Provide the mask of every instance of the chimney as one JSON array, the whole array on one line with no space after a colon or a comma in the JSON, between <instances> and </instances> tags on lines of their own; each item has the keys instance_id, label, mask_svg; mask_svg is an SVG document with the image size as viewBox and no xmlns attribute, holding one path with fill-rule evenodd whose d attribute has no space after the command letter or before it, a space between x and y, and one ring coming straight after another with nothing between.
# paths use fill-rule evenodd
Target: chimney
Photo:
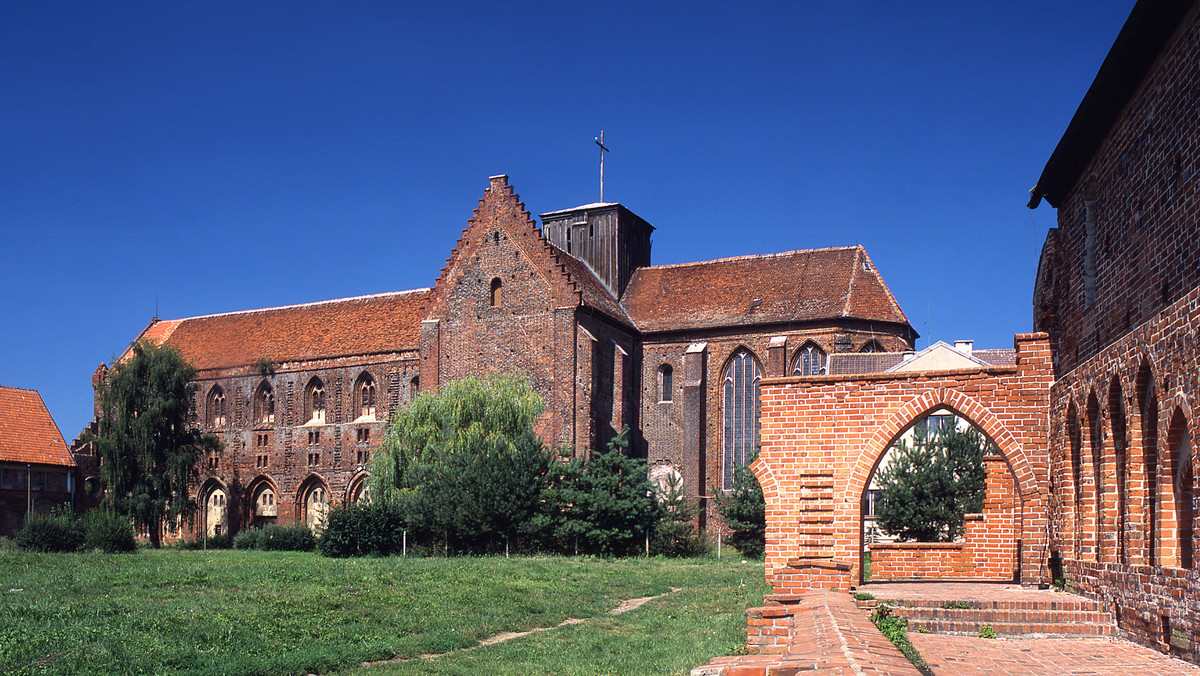
<instances>
[{"instance_id":1,"label":"chimney","mask_svg":"<svg viewBox=\"0 0 1200 676\"><path fill-rule=\"evenodd\" d=\"M954 344L954 348L961 353L968 356L972 355L973 344L973 340L956 340Z\"/></svg>"}]
</instances>

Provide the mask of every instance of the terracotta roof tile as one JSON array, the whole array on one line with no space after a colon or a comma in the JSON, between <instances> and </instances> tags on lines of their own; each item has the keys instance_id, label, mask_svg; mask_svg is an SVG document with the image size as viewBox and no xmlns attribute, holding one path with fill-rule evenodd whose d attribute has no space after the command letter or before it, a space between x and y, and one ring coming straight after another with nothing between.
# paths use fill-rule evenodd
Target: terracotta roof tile
<instances>
[{"instance_id":1,"label":"terracotta roof tile","mask_svg":"<svg viewBox=\"0 0 1200 676\"><path fill-rule=\"evenodd\" d=\"M152 338L178 349L199 369L224 368L249 365L264 357L276 362L315 359L351 355L373 354L418 349L423 305L429 289L383 294L158 322L144 330L140 338Z\"/></svg>"},{"instance_id":2,"label":"terracotta roof tile","mask_svg":"<svg viewBox=\"0 0 1200 676\"><path fill-rule=\"evenodd\" d=\"M837 353L829 355L828 370L828 375L847 375L884 372L900 363L903 359L905 353L897 352L888 353L881 352L877 353Z\"/></svg>"},{"instance_id":3,"label":"terracotta roof tile","mask_svg":"<svg viewBox=\"0 0 1200 676\"><path fill-rule=\"evenodd\" d=\"M641 268L635 273L622 299L622 304L641 330L649 332L699 328L816 320L842 317L907 324L906 318L861 246L853 246L730 258L704 262Z\"/></svg>"},{"instance_id":4,"label":"terracotta roof tile","mask_svg":"<svg viewBox=\"0 0 1200 676\"><path fill-rule=\"evenodd\" d=\"M1012 366L1016 365L1016 350L1011 348L1005 349L974 349L970 355L993 366Z\"/></svg>"},{"instance_id":5,"label":"terracotta roof tile","mask_svg":"<svg viewBox=\"0 0 1200 676\"><path fill-rule=\"evenodd\" d=\"M75 463L59 430L37 391L0 386L0 461L55 465L74 467Z\"/></svg>"}]
</instances>

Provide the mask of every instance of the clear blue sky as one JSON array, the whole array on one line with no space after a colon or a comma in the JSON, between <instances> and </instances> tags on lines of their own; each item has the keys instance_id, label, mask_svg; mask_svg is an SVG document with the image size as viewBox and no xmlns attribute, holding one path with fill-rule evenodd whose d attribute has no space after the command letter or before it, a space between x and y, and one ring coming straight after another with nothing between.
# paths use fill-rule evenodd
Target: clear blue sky
<instances>
[{"instance_id":1,"label":"clear blue sky","mask_svg":"<svg viewBox=\"0 0 1200 676\"><path fill-rule=\"evenodd\" d=\"M91 419L91 371L123 349L154 316L174 318L431 286L491 175L505 172L533 214L593 202L598 196L596 135L603 128L609 145L605 198L621 202L656 226L653 255L656 264L862 243L922 338L917 344L973 337L979 347L1010 347L1013 333L1031 330L1031 284L1041 243L1056 215L1048 206L1026 210L1027 195L1132 7L1132 0L1089 2L544 2L204 2L49 2L14 0L0 4L0 238L3 254L0 384L40 390L68 442Z\"/></svg>"}]
</instances>

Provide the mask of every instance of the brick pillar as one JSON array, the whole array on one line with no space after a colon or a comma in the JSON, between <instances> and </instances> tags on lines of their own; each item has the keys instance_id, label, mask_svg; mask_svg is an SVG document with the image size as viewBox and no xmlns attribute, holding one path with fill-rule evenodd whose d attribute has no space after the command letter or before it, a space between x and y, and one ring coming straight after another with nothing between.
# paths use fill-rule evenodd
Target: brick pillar
<instances>
[{"instance_id":1,"label":"brick pillar","mask_svg":"<svg viewBox=\"0 0 1200 676\"><path fill-rule=\"evenodd\" d=\"M786 355L787 349L787 336L778 336L770 339L768 346L768 351L765 377L784 377L788 376Z\"/></svg>"},{"instance_id":2,"label":"brick pillar","mask_svg":"<svg viewBox=\"0 0 1200 676\"><path fill-rule=\"evenodd\" d=\"M420 347L420 368L419 385L421 389L436 391L440 388L440 363L441 359L440 346L440 320L426 320L421 322Z\"/></svg>"},{"instance_id":3,"label":"brick pillar","mask_svg":"<svg viewBox=\"0 0 1200 676\"><path fill-rule=\"evenodd\" d=\"M685 350L682 395L683 456L685 463L685 486L694 487L698 496L707 495L706 442L706 431L707 427L705 402L707 343L693 343ZM705 525L705 519L708 505L702 497L699 508L702 529Z\"/></svg>"}]
</instances>

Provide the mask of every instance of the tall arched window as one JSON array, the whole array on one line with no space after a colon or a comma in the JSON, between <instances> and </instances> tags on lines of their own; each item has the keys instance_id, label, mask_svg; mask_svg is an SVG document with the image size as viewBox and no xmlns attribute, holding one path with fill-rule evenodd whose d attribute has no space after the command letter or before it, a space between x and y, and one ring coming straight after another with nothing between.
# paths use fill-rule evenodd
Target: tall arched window
<instances>
[{"instance_id":1,"label":"tall arched window","mask_svg":"<svg viewBox=\"0 0 1200 676\"><path fill-rule=\"evenodd\" d=\"M420 381L419 376L413 376L409 384L409 401L414 400L418 395L420 391Z\"/></svg>"},{"instance_id":2,"label":"tall arched window","mask_svg":"<svg viewBox=\"0 0 1200 676\"><path fill-rule=\"evenodd\" d=\"M827 375L827 358L825 353L818 347L811 342L804 345L798 353L795 366L793 370L793 375L801 376L820 375Z\"/></svg>"},{"instance_id":3,"label":"tall arched window","mask_svg":"<svg viewBox=\"0 0 1200 676\"><path fill-rule=\"evenodd\" d=\"M502 280L498 277L492 279L490 287L490 306L495 307L499 307L502 303Z\"/></svg>"},{"instance_id":4,"label":"tall arched window","mask_svg":"<svg viewBox=\"0 0 1200 676\"><path fill-rule=\"evenodd\" d=\"M310 381L306 389L306 401L309 417L308 424L324 424L326 419L326 396L322 381L318 378L314 376Z\"/></svg>"},{"instance_id":5,"label":"tall arched window","mask_svg":"<svg viewBox=\"0 0 1200 676\"><path fill-rule=\"evenodd\" d=\"M314 534L318 534L323 530L326 518L330 508L327 489L319 479L313 479L307 487L303 495L303 522Z\"/></svg>"},{"instance_id":6,"label":"tall arched window","mask_svg":"<svg viewBox=\"0 0 1200 676\"><path fill-rule=\"evenodd\" d=\"M355 387L356 405L360 419L374 419L376 416L376 388L373 379L369 373L364 372L359 378Z\"/></svg>"},{"instance_id":7,"label":"tall arched window","mask_svg":"<svg viewBox=\"0 0 1200 676\"><path fill-rule=\"evenodd\" d=\"M209 426L214 427L226 426L228 420L227 417L226 398L223 389L219 385L215 385L210 391L207 404L208 422Z\"/></svg>"},{"instance_id":8,"label":"tall arched window","mask_svg":"<svg viewBox=\"0 0 1200 676\"><path fill-rule=\"evenodd\" d=\"M659 402L669 402L673 401L673 367L668 364L664 364L659 367L658 372Z\"/></svg>"},{"instance_id":9,"label":"tall arched window","mask_svg":"<svg viewBox=\"0 0 1200 676\"><path fill-rule=\"evenodd\" d=\"M252 500L252 519L253 525L257 526L269 523L274 523L278 514L277 495L275 489L266 478L261 477L251 486L250 493Z\"/></svg>"},{"instance_id":10,"label":"tall arched window","mask_svg":"<svg viewBox=\"0 0 1200 676\"><path fill-rule=\"evenodd\" d=\"M208 487L207 496L204 500L205 512L205 524L207 537L219 536L228 533L228 514L227 495L224 489L218 484L213 484Z\"/></svg>"},{"instance_id":11,"label":"tall arched window","mask_svg":"<svg viewBox=\"0 0 1200 676\"><path fill-rule=\"evenodd\" d=\"M746 350L739 350L731 359L725 370L723 381L723 449L722 480L724 489L732 488L735 467L744 466L757 450L759 439L759 387L761 376L759 367L752 353Z\"/></svg>"},{"instance_id":12,"label":"tall arched window","mask_svg":"<svg viewBox=\"0 0 1200 676\"><path fill-rule=\"evenodd\" d=\"M256 390L255 401L255 418L259 424L273 424L275 420L275 404L272 386L268 382L263 381Z\"/></svg>"}]
</instances>

